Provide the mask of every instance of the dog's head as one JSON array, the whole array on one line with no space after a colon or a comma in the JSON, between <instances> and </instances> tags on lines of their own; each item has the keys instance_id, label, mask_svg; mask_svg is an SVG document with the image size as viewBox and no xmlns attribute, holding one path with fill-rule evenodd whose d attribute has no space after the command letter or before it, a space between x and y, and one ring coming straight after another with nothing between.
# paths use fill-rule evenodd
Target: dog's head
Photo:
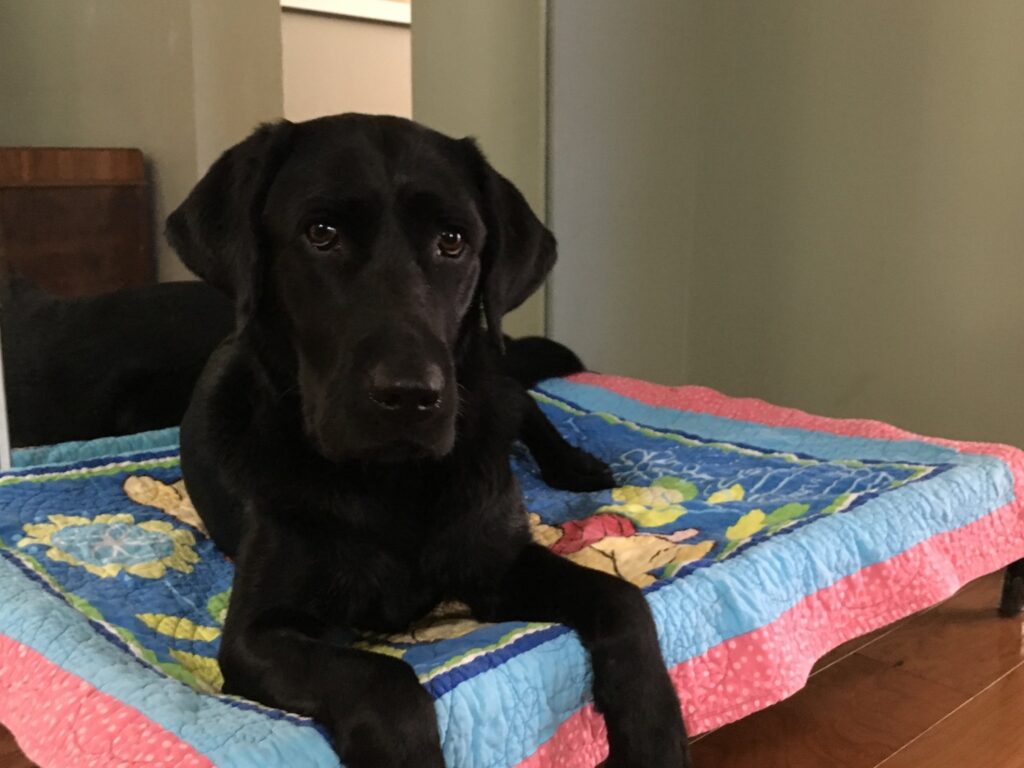
<instances>
[{"instance_id":1,"label":"dog's head","mask_svg":"<svg viewBox=\"0 0 1024 768\"><path fill-rule=\"evenodd\" d=\"M454 354L464 336L479 331L482 311L490 333L499 344L501 317L536 291L555 261L555 241L513 185L491 168L472 141L453 139L400 118L344 115L295 124L284 122L264 126L220 157L167 222L167 237L190 269L234 298L240 330L283 342L302 405L304 429L320 453L333 460L364 458L385 460L446 454L453 445L459 395Z\"/></svg>"}]
</instances>

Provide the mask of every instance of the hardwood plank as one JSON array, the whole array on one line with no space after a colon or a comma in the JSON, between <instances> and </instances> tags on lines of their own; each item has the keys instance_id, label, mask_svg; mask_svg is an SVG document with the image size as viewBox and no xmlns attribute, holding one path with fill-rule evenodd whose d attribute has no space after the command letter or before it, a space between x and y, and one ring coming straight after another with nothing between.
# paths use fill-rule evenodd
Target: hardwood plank
<instances>
[{"instance_id":1,"label":"hardwood plank","mask_svg":"<svg viewBox=\"0 0 1024 768\"><path fill-rule=\"evenodd\" d=\"M937 609L949 601L944 602L898 621L851 640L832 650L816 662L811 674L815 674L839 660L848 656L876 642L882 638L892 634L898 629L907 623ZM958 595L966 590L987 589L1001 589L1003 571L999 571L972 582L957 593ZM977 582L993 583L991 585L974 587ZM982 595L983 600L988 598Z\"/></svg>"},{"instance_id":2,"label":"hardwood plank","mask_svg":"<svg viewBox=\"0 0 1024 768\"><path fill-rule=\"evenodd\" d=\"M826 654L815 664L812 675L851 654L878 642L881 638L891 635L908 622L916 620L928 613L937 610L948 602L956 600L959 607L969 606L978 609L982 618L986 618L985 609L986 601L991 598L990 590L1000 593L1002 585L1004 569L976 580L963 588L949 600L849 641ZM965 602L963 597L965 592L972 596ZM944 619L932 617L935 622L942 623Z\"/></svg>"},{"instance_id":3,"label":"hardwood plank","mask_svg":"<svg viewBox=\"0 0 1024 768\"><path fill-rule=\"evenodd\" d=\"M706 736L692 744L695 766L725 765L735 768L871 768L961 705L963 698L957 691L856 653L813 676L805 689L789 699Z\"/></svg>"},{"instance_id":4,"label":"hardwood plank","mask_svg":"<svg viewBox=\"0 0 1024 768\"><path fill-rule=\"evenodd\" d=\"M0 146L0 187L63 187L88 186L143 186L146 182L143 156L140 150L129 148L45 148L25 147L5 148Z\"/></svg>"},{"instance_id":5,"label":"hardwood plank","mask_svg":"<svg viewBox=\"0 0 1024 768\"><path fill-rule=\"evenodd\" d=\"M857 653L910 673L957 690L967 697L975 695L989 684L1020 664L1024 656L1022 641L1023 618L1003 619L996 614L1003 578L1000 571L972 582L953 597L930 612L919 615L899 629L861 648Z\"/></svg>"},{"instance_id":6,"label":"hardwood plank","mask_svg":"<svg viewBox=\"0 0 1024 768\"><path fill-rule=\"evenodd\" d=\"M50 292L64 296L84 296L148 284L155 280L156 263L152 255L152 212L143 156L139 149L47 148L0 148L0 278L16 274Z\"/></svg>"},{"instance_id":7,"label":"hardwood plank","mask_svg":"<svg viewBox=\"0 0 1024 768\"><path fill-rule=\"evenodd\" d=\"M1024 664L1019 666L967 703L953 715L938 724L904 749L882 763L878 768L1021 768L1024 764Z\"/></svg>"},{"instance_id":8,"label":"hardwood plank","mask_svg":"<svg viewBox=\"0 0 1024 768\"><path fill-rule=\"evenodd\" d=\"M885 626L849 641L832 650L816 662L810 674L815 675L837 662L847 657L895 631L904 624L915 617L911 616Z\"/></svg>"},{"instance_id":9,"label":"hardwood plank","mask_svg":"<svg viewBox=\"0 0 1024 768\"><path fill-rule=\"evenodd\" d=\"M35 186L21 189L0 189L0 274L10 272L21 276L52 293L64 296L93 295L119 289L149 284L155 279L155 261L152 256L151 210L146 188L123 186L86 186L63 188Z\"/></svg>"},{"instance_id":10,"label":"hardwood plank","mask_svg":"<svg viewBox=\"0 0 1024 768\"><path fill-rule=\"evenodd\" d=\"M0 723L0 765L3 768L36 768L35 764L25 757L19 748L12 734Z\"/></svg>"},{"instance_id":11,"label":"hardwood plank","mask_svg":"<svg viewBox=\"0 0 1024 768\"><path fill-rule=\"evenodd\" d=\"M908 617L897 622L885 626L861 636L852 639L834 649L817 661L811 671L810 676L818 674L829 667L842 660L874 641L894 631L904 623L914 618ZM719 729L715 729L690 736L688 743L692 744L708 736Z\"/></svg>"}]
</instances>

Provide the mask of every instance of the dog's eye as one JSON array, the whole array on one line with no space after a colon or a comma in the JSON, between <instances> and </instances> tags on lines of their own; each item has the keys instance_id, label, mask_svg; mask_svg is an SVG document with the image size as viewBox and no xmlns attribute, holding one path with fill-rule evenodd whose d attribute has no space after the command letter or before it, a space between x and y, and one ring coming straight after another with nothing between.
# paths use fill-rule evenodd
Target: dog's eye
<instances>
[{"instance_id":1,"label":"dog's eye","mask_svg":"<svg viewBox=\"0 0 1024 768\"><path fill-rule=\"evenodd\" d=\"M437 249L439 254L448 257L454 258L460 256L465 248L464 238L461 232L454 230L444 230L439 235L436 242Z\"/></svg>"},{"instance_id":2,"label":"dog's eye","mask_svg":"<svg viewBox=\"0 0 1024 768\"><path fill-rule=\"evenodd\" d=\"M336 227L322 222L318 222L309 226L306 232L306 236L311 245L319 249L324 250L328 249L336 243L338 236L338 232Z\"/></svg>"}]
</instances>

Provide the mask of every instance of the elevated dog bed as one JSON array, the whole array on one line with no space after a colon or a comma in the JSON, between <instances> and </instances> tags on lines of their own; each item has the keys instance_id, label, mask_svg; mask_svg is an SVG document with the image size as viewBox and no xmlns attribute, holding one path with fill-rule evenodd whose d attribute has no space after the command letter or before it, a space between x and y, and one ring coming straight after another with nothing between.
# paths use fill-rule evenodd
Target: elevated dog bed
<instances>
[{"instance_id":1,"label":"elevated dog bed","mask_svg":"<svg viewBox=\"0 0 1024 768\"><path fill-rule=\"evenodd\" d=\"M831 420L694 387L667 388L625 379L590 374L542 383L534 394L563 434L611 463L620 488L586 495L555 491L544 485L527 453L513 455L538 540L577 562L619 574L645 588L692 734L725 724L792 694L803 685L815 659L847 640L938 602L970 580L1024 556L1024 453L1014 448L923 438L877 422ZM206 538L181 486L174 431L23 452L20 467L0 478L0 719L40 766L336 766L338 762L319 728L306 719L221 694L216 652L230 593L232 566ZM589 704L587 659L574 634L557 625L514 623L475 625L458 605L445 605L403 637L354 636L351 642L410 662L433 697L449 766L594 766L605 754L603 724Z\"/></svg>"}]
</instances>

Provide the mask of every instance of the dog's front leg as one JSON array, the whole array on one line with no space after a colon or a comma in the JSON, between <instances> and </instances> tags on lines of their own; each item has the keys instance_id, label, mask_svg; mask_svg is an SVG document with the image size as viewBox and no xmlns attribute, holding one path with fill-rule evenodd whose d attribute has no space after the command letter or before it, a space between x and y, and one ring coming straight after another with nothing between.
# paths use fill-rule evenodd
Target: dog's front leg
<instances>
[{"instance_id":1,"label":"dog's front leg","mask_svg":"<svg viewBox=\"0 0 1024 768\"><path fill-rule=\"evenodd\" d=\"M274 707L310 716L328 728L336 750L348 768L444 767L432 700L407 664L392 657L332 645L308 632L312 624L294 616L284 624L277 618L272 624L263 619L233 624L230 611L220 654L226 692L241 695Z\"/></svg>"},{"instance_id":2,"label":"dog's front leg","mask_svg":"<svg viewBox=\"0 0 1024 768\"><path fill-rule=\"evenodd\" d=\"M546 483L554 488L579 492L593 491L614 487L615 481L611 471L606 463L587 452L568 443L545 415L538 404L525 390L520 390L521 422L520 437L532 454Z\"/></svg>"},{"instance_id":3,"label":"dog's front leg","mask_svg":"<svg viewBox=\"0 0 1024 768\"><path fill-rule=\"evenodd\" d=\"M641 591L621 579L577 565L537 545L527 545L504 574L494 595L481 592L468 599L478 619L489 621L518 620L561 622L577 631L590 656L594 676L593 689L595 705L605 718L610 750L606 768L679 768L690 765L687 747L687 738L677 697L665 669L652 617Z\"/></svg>"}]
</instances>

